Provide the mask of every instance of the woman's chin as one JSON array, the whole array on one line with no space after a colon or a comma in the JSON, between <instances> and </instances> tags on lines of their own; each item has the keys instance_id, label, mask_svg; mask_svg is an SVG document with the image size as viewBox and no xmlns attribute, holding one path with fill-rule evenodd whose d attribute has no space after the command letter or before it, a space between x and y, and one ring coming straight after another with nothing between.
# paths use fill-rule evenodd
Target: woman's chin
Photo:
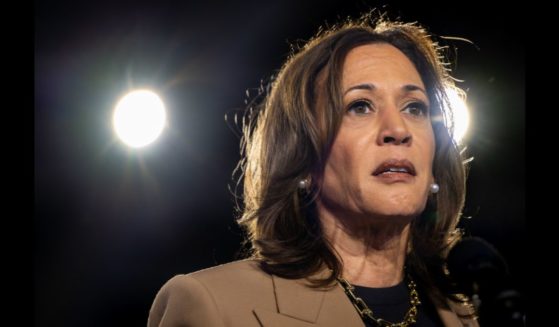
<instances>
[{"instance_id":1,"label":"woman's chin","mask_svg":"<svg viewBox=\"0 0 559 327\"><path fill-rule=\"evenodd\" d=\"M424 205L408 203L408 204L385 202L384 203L375 205L370 207L367 211L370 216L388 220L410 220L420 215L423 210L425 206Z\"/></svg>"}]
</instances>

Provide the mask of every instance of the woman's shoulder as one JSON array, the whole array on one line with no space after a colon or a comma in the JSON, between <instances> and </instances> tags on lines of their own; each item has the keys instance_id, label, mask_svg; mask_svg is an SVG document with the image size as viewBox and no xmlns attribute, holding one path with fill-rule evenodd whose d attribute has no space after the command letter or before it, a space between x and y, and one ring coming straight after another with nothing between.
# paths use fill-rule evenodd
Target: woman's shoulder
<instances>
[{"instance_id":1,"label":"woman's shoulder","mask_svg":"<svg viewBox=\"0 0 559 327\"><path fill-rule=\"evenodd\" d=\"M157 294L151 309L147 326L174 326L178 325L207 326L223 326L222 321L226 317L234 316L239 310L250 313L245 318L249 321L243 326L251 326L250 319L253 307L258 304L266 307L273 308L274 304L273 286L272 277L261 270L257 260L241 260L213 267L190 273L177 275L169 279L161 288Z\"/></svg>"},{"instance_id":2,"label":"woman's shoulder","mask_svg":"<svg viewBox=\"0 0 559 327\"><path fill-rule=\"evenodd\" d=\"M233 294L249 290L253 293L257 288L264 291L268 289L272 290L272 276L260 269L258 261L253 259L246 259L232 262L204 269L186 274L180 274L171 278L161 287L169 292L190 292L194 289L200 289L219 297L227 297L227 294Z\"/></svg>"},{"instance_id":3,"label":"woman's shoulder","mask_svg":"<svg viewBox=\"0 0 559 327\"><path fill-rule=\"evenodd\" d=\"M245 259L231 262L207 268L186 274L179 274L170 279L169 282L179 284L189 279L195 279L199 281L210 282L214 280L233 279L240 280L251 279L271 279L270 275L261 270L258 261L254 259Z\"/></svg>"}]
</instances>

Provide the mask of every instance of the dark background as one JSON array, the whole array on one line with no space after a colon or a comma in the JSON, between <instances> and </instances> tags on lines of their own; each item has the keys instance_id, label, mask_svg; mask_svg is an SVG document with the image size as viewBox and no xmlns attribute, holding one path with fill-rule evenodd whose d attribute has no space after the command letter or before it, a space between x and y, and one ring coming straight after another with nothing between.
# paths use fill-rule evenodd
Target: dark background
<instances>
[{"instance_id":1,"label":"dark background","mask_svg":"<svg viewBox=\"0 0 559 327\"><path fill-rule=\"evenodd\" d=\"M239 139L224 118L243 108L247 89L251 99L262 81L277 71L290 51L289 43L311 38L320 26L388 3L371 1L265 1L222 2L212 1L193 2L99 1L92 2L46 1L35 2L34 265L35 326L144 326L152 300L161 285L170 277L234 260L242 237L234 221L234 201L227 187L232 184L231 174L239 158ZM472 217L461 222L469 234L487 239L503 254L520 289L524 291L525 227L524 43L518 23L519 14L514 7L489 9L481 3L406 4L388 1L389 17L422 23L435 35L464 37L476 43L446 42L453 48L454 76L462 81L459 85L468 91L472 119L467 148L472 157L465 216ZM169 126L154 144L139 150L129 150L114 138L110 121L114 104L128 89L148 86L159 92L167 106Z\"/></svg>"}]
</instances>

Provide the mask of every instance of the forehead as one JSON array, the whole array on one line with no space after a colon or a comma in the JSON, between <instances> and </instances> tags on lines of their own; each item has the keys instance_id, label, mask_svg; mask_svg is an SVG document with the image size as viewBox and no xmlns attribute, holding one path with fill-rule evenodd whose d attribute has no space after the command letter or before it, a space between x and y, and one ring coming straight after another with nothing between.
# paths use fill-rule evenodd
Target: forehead
<instances>
[{"instance_id":1,"label":"forehead","mask_svg":"<svg viewBox=\"0 0 559 327\"><path fill-rule=\"evenodd\" d=\"M422 80L413 63L399 49L389 44L381 43L358 46L349 51L345 59L343 69L342 85L344 89L357 84L366 83L371 83L377 86L392 86L396 87L403 84L415 84L424 87Z\"/></svg>"}]
</instances>

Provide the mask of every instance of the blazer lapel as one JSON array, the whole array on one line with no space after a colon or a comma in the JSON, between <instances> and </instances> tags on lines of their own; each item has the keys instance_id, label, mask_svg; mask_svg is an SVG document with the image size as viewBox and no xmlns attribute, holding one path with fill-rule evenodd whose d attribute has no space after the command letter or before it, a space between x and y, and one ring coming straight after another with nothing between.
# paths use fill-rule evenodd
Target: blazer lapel
<instances>
[{"instance_id":1,"label":"blazer lapel","mask_svg":"<svg viewBox=\"0 0 559 327\"><path fill-rule=\"evenodd\" d=\"M305 322L305 321L283 315L279 313L256 307L253 311L261 325L261 326L266 327L317 327L317 325L313 323Z\"/></svg>"},{"instance_id":2,"label":"blazer lapel","mask_svg":"<svg viewBox=\"0 0 559 327\"><path fill-rule=\"evenodd\" d=\"M306 280L302 279L294 280L282 278L272 275L272 279L277 309L277 312L272 310L258 307L254 308L254 313L263 327L366 327L349 299L340 285L336 284L332 289L314 289L305 285ZM446 303L442 305L436 305L437 311L445 327L480 327L475 319L460 319L458 315L470 313L467 309L453 303ZM324 274L328 271L323 271L318 274ZM438 302L432 298L433 301Z\"/></svg>"},{"instance_id":3,"label":"blazer lapel","mask_svg":"<svg viewBox=\"0 0 559 327\"><path fill-rule=\"evenodd\" d=\"M280 278L276 276L272 276L278 312L284 315L312 323L316 323L319 314L323 303L326 291L317 289L313 289L304 285L304 279L296 280L291 280Z\"/></svg>"},{"instance_id":4,"label":"blazer lapel","mask_svg":"<svg viewBox=\"0 0 559 327\"><path fill-rule=\"evenodd\" d=\"M327 289L315 289L305 286L305 279L293 280L281 278L276 276L272 276L273 283L278 313L258 307L253 310L263 327L274 327L278 326L287 327L331 327L337 327L341 326L354 327L364 327L364 324L351 303L340 286L336 284L333 288Z\"/></svg>"}]
</instances>

